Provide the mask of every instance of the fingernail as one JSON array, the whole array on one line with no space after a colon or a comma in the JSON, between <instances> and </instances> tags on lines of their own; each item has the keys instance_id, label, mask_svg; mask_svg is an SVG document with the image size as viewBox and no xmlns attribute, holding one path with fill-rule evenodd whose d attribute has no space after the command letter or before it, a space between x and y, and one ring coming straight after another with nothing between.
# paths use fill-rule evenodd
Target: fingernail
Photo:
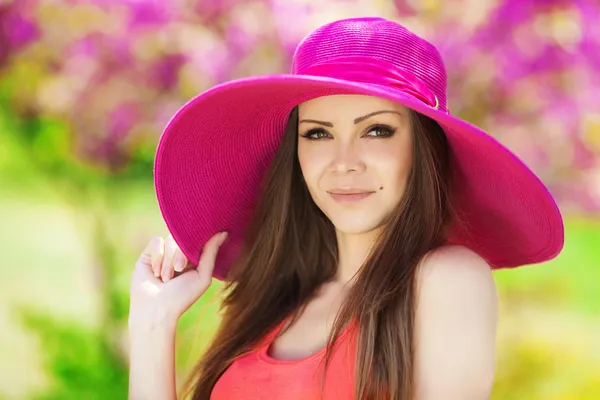
<instances>
[{"instance_id":1,"label":"fingernail","mask_svg":"<svg viewBox=\"0 0 600 400\"><path fill-rule=\"evenodd\" d=\"M182 258L180 257L178 257L175 264L174 269L176 272L180 272L183 271L184 266L184 262Z\"/></svg>"},{"instance_id":2,"label":"fingernail","mask_svg":"<svg viewBox=\"0 0 600 400\"><path fill-rule=\"evenodd\" d=\"M223 244L226 239L228 235L228 232L224 231L226 232L222 232L220 236L220 245Z\"/></svg>"}]
</instances>

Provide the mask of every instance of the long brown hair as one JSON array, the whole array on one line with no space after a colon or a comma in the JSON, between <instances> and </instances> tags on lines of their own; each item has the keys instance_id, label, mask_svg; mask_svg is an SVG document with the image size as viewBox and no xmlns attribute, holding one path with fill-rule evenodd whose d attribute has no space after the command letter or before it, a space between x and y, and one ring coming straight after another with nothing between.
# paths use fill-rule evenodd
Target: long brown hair
<instances>
[{"instance_id":1,"label":"long brown hair","mask_svg":"<svg viewBox=\"0 0 600 400\"><path fill-rule=\"evenodd\" d=\"M245 246L236 263L231 267L223 290L222 321L214 338L187 381L185 392L195 400L207 400L216 382L236 358L254 350L261 339L288 317L294 321L322 285L334 278L337 266L337 244L333 225L314 203L303 180L297 155L298 113L296 108L291 112L286 130L266 177L245 240ZM451 196L451 154L443 129L434 121L409 109L413 136L413 163L405 194L385 223L385 228L356 278L335 320L325 357L325 371L329 364L332 345L345 326L353 320L359 324L355 368L355 399L409 400L414 392L413 367L415 350L414 327L417 270L420 262L427 253L445 243L453 216Z\"/></svg>"}]
</instances>

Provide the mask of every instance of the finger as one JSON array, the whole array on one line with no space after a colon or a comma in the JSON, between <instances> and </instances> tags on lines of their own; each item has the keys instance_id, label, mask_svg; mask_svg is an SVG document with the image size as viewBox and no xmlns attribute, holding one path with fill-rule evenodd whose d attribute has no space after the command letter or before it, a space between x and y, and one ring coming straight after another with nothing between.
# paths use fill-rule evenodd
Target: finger
<instances>
[{"instance_id":1,"label":"finger","mask_svg":"<svg viewBox=\"0 0 600 400\"><path fill-rule=\"evenodd\" d=\"M212 276L218 251L220 247L226 239L228 234L227 232L222 232L213 236L205 245L198 264L197 270L201 282L201 286L206 290L212 281Z\"/></svg>"},{"instance_id":2,"label":"finger","mask_svg":"<svg viewBox=\"0 0 600 400\"><path fill-rule=\"evenodd\" d=\"M188 265L188 261L187 259L179 247L177 247L175 252L174 259L174 271L178 273L182 272L187 269Z\"/></svg>"},{"instance_id":3,"label":"finger","mask_svg":"<svg viewBox=\"0 0 600 400\"><path fill-rule=\"evenodd\" d=\"M154 274L151 267L151 259L149 255L142 254L136 263L135 266L132 277L137 276L142 276L146 279L157 279Z\"/></svg>"},{"instance_id":4,"label":"finger","mask_svg":"<svg viewBox=\"0 0 600 400\"><path fill-rule=\"evenodd\" d=\"M162 259L164 254L164 239L159 236L153 236L142 253L141 259L145 260L150 266L153 273L156 277L160 277L160 268L162 263Z\"/></svg>"},{"instance_id":5,"label":"finger","mask_svg":"<svg viewBox=\"0 0 600 400\"><path fill-rule=\"evenodd\" d=\"M178 247L173 238L170 234L165 240L165 253L162 261L161 272L161 277L164 283L171 279L174 275L174 257L178 248Z\"/></svg>"}]
</instances>

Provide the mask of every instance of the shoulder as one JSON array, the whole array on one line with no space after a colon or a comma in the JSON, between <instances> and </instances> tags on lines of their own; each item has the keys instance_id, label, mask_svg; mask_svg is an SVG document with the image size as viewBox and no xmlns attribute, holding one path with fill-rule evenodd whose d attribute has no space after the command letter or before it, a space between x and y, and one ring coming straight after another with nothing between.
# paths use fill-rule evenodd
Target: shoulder
<instances>
[{"instance_id":1,"label":"shoulder","mask_svg":"<svg viewBox=\"0 0 600 400\"><path fill-rule=\"evenodd\" d=\"M493 380L495 360L495 343L498 312L497 292L491 269L487 262L471 250L461 246L445 246L430 253L422 261L417 280L417 296L415 328L416 351L415 372L419 400L443 398L450 399L485 399L489 397Z\"/></svg>"},{"instance_id":2,"label":"shoulder","mask_svg":"<svg viewBox=\"0 0 600 400\"><path fill-rule=\"evenodd\" d=\"M435 289L438 295L440 290L444 293L456 295L461 294L455 289L470 289L469 293L476 295L473 290L482 293L489 291L495 292L495 285L491 269L488 263L473 251L463 246L443 246L431 252L423 259L417 276L418 290L422 294Z\"/></svg>"}]
</instances>

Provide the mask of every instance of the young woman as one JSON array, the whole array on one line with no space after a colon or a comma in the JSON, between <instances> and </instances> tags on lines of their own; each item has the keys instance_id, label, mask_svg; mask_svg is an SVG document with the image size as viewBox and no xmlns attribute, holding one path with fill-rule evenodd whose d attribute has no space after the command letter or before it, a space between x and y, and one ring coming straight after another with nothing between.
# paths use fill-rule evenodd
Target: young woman
<instances>
[{"instance_id":1,"label":"young woman","mask_svg":"<svg viewBox=\"0 0 600 400\"><path fill-rule=\"evenodd\" d=\"M497 296L491 270L542 262L557 256L563 245L563 221L552 197L536 176L516 157L486 133L450 114L446 103L446 72L436 47L396 23L380 18L338 20L321 27L302 40L295 53L291 74L247 78L219 85L191 100L172 119L161 138L156 156L155 183L160 207L172 237L152 239L136 264L131 283L130 334L131 346L130 399L176 399L174 359L175 327L180 316L205 292L213 278L226 281L222 325L192 374L188 387L192 399L363 399L476 400L490 398L494 374Z\"/></svg>"}]
</instances>

